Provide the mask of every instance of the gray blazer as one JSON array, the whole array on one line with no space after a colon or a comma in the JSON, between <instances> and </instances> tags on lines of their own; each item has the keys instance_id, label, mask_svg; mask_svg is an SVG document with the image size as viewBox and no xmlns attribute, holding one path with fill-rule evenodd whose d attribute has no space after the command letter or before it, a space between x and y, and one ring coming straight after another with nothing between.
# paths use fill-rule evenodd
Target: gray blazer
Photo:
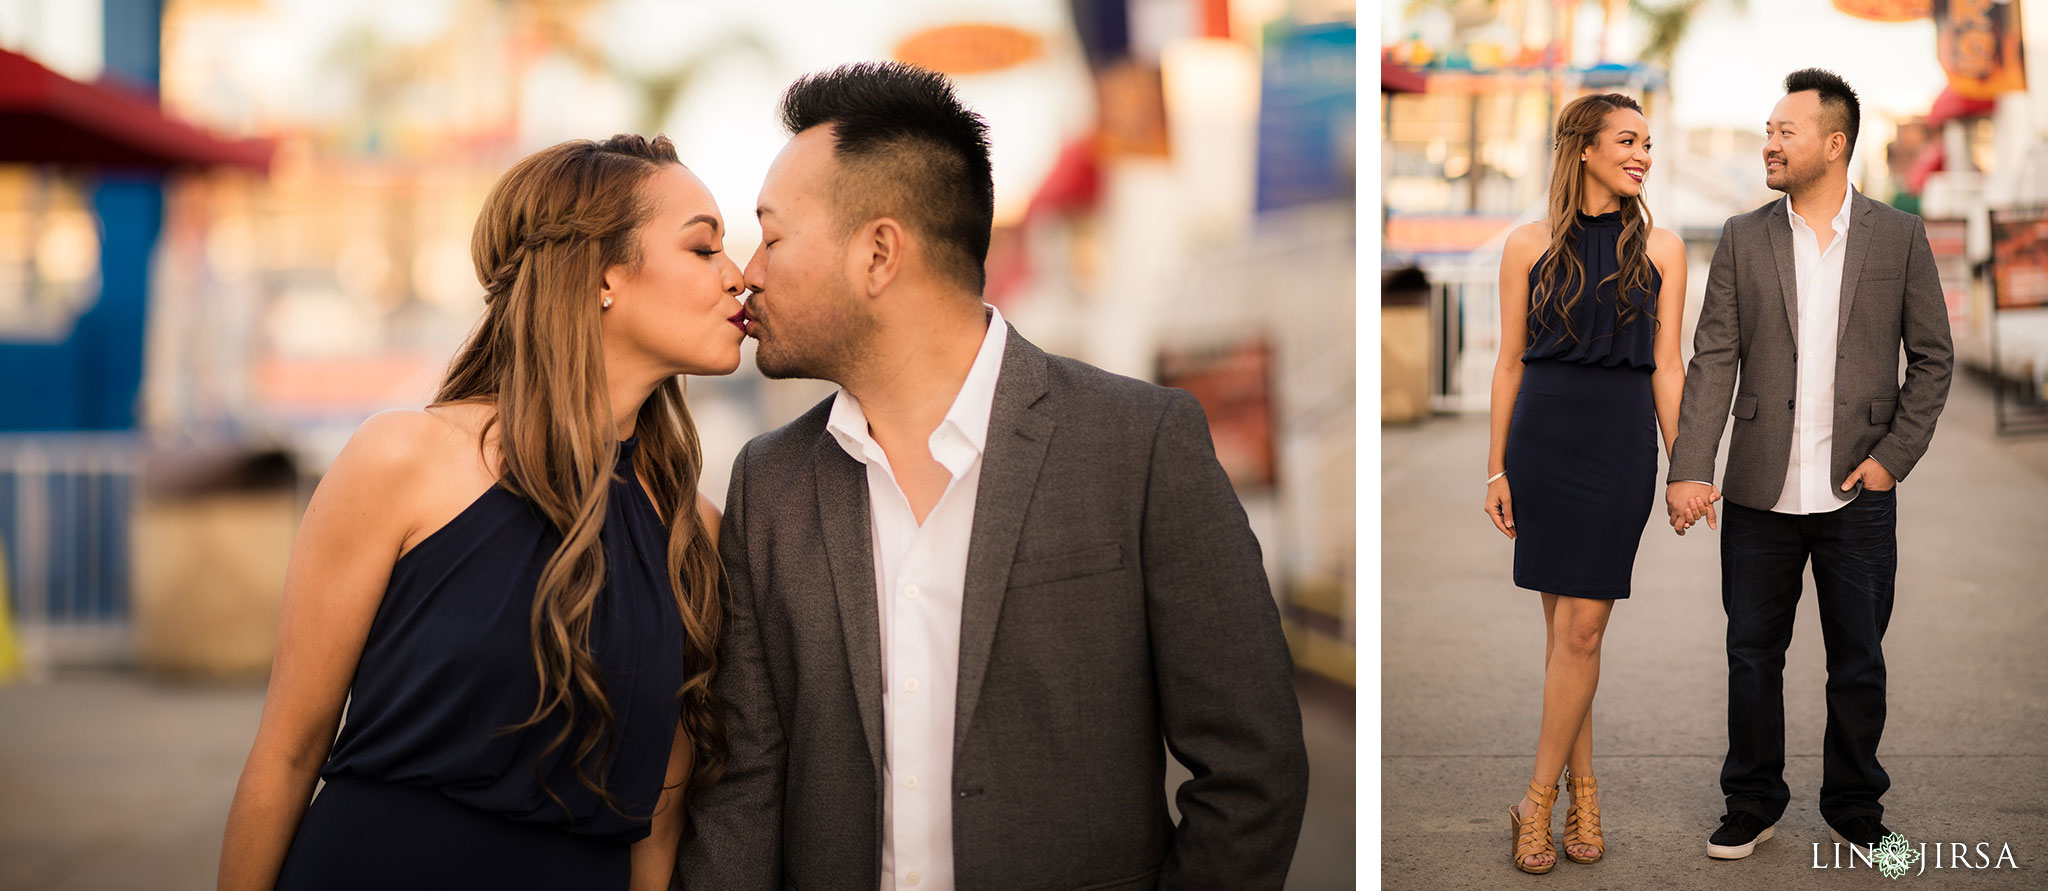
<instances>
[{"instance_id":1,"label":"gray blazer","mask_svg":"<svg viewBox=\"0 0 2048 891\"><path fill-rule=\"evenodd\" d=\"M1721 490L1727 501L1766 511L1779 500L1792 449L1795 417L1798 306L1792 236L1784 200L1726 220L1711 266L1687 377L1668 481L1710 480L1732 395L1733 435ZM1835 382L1830 490L1847 502L1862 490L1840 491L1840 483L1868 456L1903 481L1927 449L1950 386L1953 353L1945 303L1922 220L1856 193L1846 242L1839 311L1837 356L1807 356L1806 361L1833 362ZM1902 385L1900 373L1901 343L1907 361Z\"/></svg>"},{"instance_id":2,"label":"gray blazer","mask_svg":"<svg viewBox=\"0 0 2048 891\"><path fill-rule=\"evenodd\" d=\"M955 872L960 889L1279 889L1290 863L1305 805L1307 763L1289 656L1247 518L1214 454L1203 412L1190 395L1121 377L1039 350L1012 330L1008 337L987 436L965 579L952 782ZM724 779L691 800L675 887L708 891L875 889L880 866L883 746L880 645L865 470L826 431L830 398L798 419L747 444L734 467L720 539L732 595L714 688L726 704L732 755ZM1181 822L1171 823L1163 791L1166 748L1195 775L1177 791Z\"/></svg>"}]
</instances>

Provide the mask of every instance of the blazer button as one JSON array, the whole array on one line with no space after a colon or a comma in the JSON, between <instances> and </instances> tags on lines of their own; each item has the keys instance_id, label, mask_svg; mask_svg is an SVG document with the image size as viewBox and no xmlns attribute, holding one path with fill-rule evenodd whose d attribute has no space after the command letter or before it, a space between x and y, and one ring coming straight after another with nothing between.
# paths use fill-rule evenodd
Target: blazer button
<instances>
[{"instance_id":1,"label":"blazer button","mask_svg":"<svg viewBox=\"0 0 2048 891\"><path fill-rule=\"evenodd\" d=\"M1788 410L1791 410L1795 408L1795 400L1788 398L1787 405Z\"/></svg>"}]
</instances>

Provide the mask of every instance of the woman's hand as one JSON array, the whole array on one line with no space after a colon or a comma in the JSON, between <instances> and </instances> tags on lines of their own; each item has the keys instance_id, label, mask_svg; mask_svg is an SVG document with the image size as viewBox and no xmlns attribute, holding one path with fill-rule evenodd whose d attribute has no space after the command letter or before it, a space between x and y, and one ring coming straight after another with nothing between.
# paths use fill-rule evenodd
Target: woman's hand
<instances>
[{"instance_id":1,"label":"woman's hand","mask_svg":"<svg viewBox=\"0 0 2048 891\"><path fill-rule=\"evenodd\" d=\"M1510 539L1516 538L1512 509L1512 501L1508 479L1503 476L1488 483L1484 510L1497 528Z\"/></svg>"}]
</instances>

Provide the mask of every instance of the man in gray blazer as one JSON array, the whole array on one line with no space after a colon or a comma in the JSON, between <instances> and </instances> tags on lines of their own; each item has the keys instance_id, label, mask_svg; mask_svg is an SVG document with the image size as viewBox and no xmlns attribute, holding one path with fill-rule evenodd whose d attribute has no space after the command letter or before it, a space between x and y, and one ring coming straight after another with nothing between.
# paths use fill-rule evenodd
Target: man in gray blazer
<instances>
[{"instance_id":1,"label":"man in gray blazer","mask_svg":"<svg viewBox=\"0 0 2048 891\"><path fill-rule=\"evenodd\" d=\"M1276 889L1282 886L1303 816L1308 772L1288 654L1248 521L1214 455L1202 409L1191 397L1041 352L980 299L994 203L985 126L938 74L898 64L858 64L799 79L782 98L783 124L794 136L772 165L758 199L763 245L747 266L747 323L765 376L830 379L843 389L798 419L747 444L734 466L720 540L731 593L714 688L727 707L730 753L723 779L692 800L675 885L687 889ZM1194 773L1178 790L1179 824L1166 809L1166 750Z\"/></svg>"},{"instance_id":2,"label":"man in gray blazer","mask_svg":"<svg viewBox=\"0 0 2048 891\"><path fill-rule=\"evenodd\" d=\"M1770 837L1791 796L1784 780L1783 668L1806 563L1811 557L1827 658L1827 721L1819 809L1837 840L1868 848L1887 835L1880 799L1890 782L1876 755L1886 716L1886 676L1881 642L1892 610L1897 561L1895 483L1906 478L1929 445L1951 381L1952 350L1945 304L1922 220L1856 193L1846 173L1860 123L1859 102L1847 84L1830 72L1808 69L1793 73L1769 121L1764 156L1768 185L1787 197L1726 222L1712 262L1684 394L1666 495L1673 525L1680 533L1702 516L1718 529L1711 504L1726 495L1721 564L1729 666L1729 747L1720 778L1728 811L1707 844L1710 857L1738 860ZM1709 483L1732 396L1733 436L1720 490Z\"/></svg>"}]
</instances>

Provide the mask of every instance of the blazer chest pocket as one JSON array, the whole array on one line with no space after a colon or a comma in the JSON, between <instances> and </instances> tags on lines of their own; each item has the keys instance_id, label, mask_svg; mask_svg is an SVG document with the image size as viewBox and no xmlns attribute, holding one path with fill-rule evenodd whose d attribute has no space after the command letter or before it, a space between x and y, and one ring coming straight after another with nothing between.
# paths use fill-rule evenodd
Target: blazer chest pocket
<instances>
[{"instance_id":1,"label":"blazer chest pocket","mask_svg":"<svg viewBox=\"0 0 2048 891\"><path fill-rule=\"evenodd\" d=\"M1007 587L1014 588L1045 584L1114 571L1122 568L1121 545L1109 544L1058 555L1019 561L1012 565Z\"/></svg>"},{"instance_id":2,"label":"blazer chest pocket","mask_svg":"<svg viewBox=\"0 0 2048 891\"><path fill-rule=\"evenodd\" d=\"M1870 405L1870 416L1872 425L1889 425L1895 416L1896 400L1873 400Z\"/></svg>"},{"instance_id":3,"label":"blazer chest pocket","mask_svg":"<svg viewBox=\"0 0 2048 891\"><path fill-rule=\"evenodd\" d=\"M1738 394L1733 405L1732 416L1738 419L1749 420L1755 417L1758 398L1752 394Z\"/></svg>"}]
</instances>

